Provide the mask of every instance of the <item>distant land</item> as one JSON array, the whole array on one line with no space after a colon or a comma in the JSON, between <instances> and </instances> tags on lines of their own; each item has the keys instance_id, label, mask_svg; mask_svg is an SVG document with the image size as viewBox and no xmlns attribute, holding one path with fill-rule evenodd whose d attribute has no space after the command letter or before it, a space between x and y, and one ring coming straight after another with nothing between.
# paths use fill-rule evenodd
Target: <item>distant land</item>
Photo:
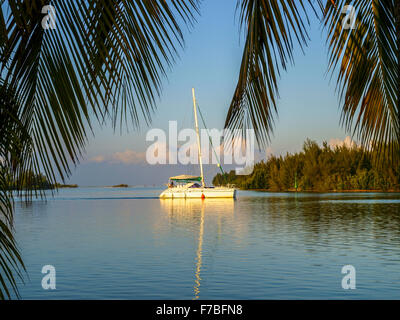
<instances>
[{"instance_id":1,"label":"distant land","mask_svg":"<svg viewBox=\"0 0 400 320\"><path fill-rule=\"evenodd\" d=\"M57 183L53 185L53 188L78 188L78 185L76 184L63 184Z\"/></svg>"},{"instance_id":2,"label":"distant land","mask_svg":"<svg viewBox=\"0 0 400 320\"><path fill-rule=\"evenodd\" d=\"M18 177L18 179L9 182L9 189L12 190L30 189L33 190L46 190L66 188L78 188L78 184L64 184L56 182L55 184L50 183L44 175L40 173L36 174L32 171L28 171L24 176Z\"/></svg>"}]
</instances>

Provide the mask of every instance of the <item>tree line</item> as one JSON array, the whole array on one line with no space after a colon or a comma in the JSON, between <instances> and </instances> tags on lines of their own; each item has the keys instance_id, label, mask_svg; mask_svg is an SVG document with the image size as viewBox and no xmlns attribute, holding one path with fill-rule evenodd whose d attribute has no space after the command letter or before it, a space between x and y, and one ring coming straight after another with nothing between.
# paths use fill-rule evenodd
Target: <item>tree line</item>
<instances>
[{"instance_id":1,"label":"tree line","mask_svg":"<svg viewBox=\"0 0 400 320\"><path fill-rule=\"evenodd\" d=\"M284 156L271 156L266 160L255 164L253 172L249 175L236 175L233 170L228 173L216 175L213 179L213 184L217 186L230 184L242 189L260 189L272 191L351 191L357 190L374 191L400 191L400 165L394 165L389 154L384 161L378 161L377 151L367 151L360 147L339 146L331 148L326 141L320 146L314 141L307 139L304 143L302 151L292 154L288 153Z\"/></svg>"},{"instance_id":2,"label":"tree line","mask_svg":"<svg viewBox=\"0 0 400 320\"><path fill-rule=\"evenodd\" d=\"M14 180L9 176L8 183L8 190L47 190L63 188L76 188L79 186L75 184L67 185L69 184L53 183L49 182L47 178L44 174L40 173L36 174L30 170L28 172Z\"/></svg>"}]
</instances>

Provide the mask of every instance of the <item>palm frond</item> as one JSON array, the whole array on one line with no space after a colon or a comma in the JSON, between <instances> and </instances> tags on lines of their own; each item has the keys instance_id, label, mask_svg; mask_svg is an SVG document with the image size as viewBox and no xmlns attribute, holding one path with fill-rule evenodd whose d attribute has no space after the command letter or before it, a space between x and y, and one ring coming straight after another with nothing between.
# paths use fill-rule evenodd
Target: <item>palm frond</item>
<instances>
[{"instance_id":1,"label":"palm frond","mask_svg":"<svg viewBox=\"0 0 400 320\"><path fill-rule=\"evenodd\" d=\"M329 70L333 73L338 72L337 87L342 106L342 123L346 129L353 132L357 136L364 147L371 148L377 148L384 155L389 152L393 156L399 153L400 133L399 84L399 35L396 36L395 5L395 0L356 0L352 1L336 0L333 5L329 0L326 5L324 21L328 34L328 42L330 51ZM356 17L354 28L343 28L343 21L345 17L342 13L345 5L350 5L355 9Z\"/></svg>"},{"instance_id":2,"label":"palm frond","mask_svg":"<svg viewBox=\"0 0 400 320\"><path fill-rule=\"evenodd\" d=\"M294 43L298 43L302 49L308 38L307 29L308 17L305 6L310 5L312 9L314 1L292 0L240 0L236 6L240 11L240 26L245 29L246 38L238 81L225 123L226 128L244 130L248 128L254 128L258 143L264 145L268 142L273 128L273 121L276 110L277 99L279 94L277 84L282 69L286 70L288 64L293 62L293 55Z\"/></svg>"},{"instance_id":3,"label":"palm frond","mask_svg":"<svg viewBox=\"0 0 400 320\"><path fill-rule=\"evenodd\" d=\"M11 15L6 19L9 39L5 54L10 55L11 63L6 79L16 89L22 107L20 116L24 123L29 123L37 154L32 164L36 169L43 167L48 177L55 179L54 166L63 179L70 171L69 160L76 164L87 141L87 127L91 128L91 114L102 121L108 116L112 117L116 126L118 114L121 121L129 114L135 126L139 124L139 109L146 122L150 121L151 112L154 108L155 96L160 93L161 79L165 74L164 65L170 65L176 55L176 43L182 44L182 33L175 17L166 1L93 1L80 3L75 1L55 1L57 23L55 30L44 30L41 25L43 16L41 9L46 1L42 0L26 1L20 6L18 1L9 1ZM191 8L197 10L196 1L173 1L174 5L183 17L192 22Z\"/></svg>"},{"instance_id":4,"label":"palm frond","mask_svg":"<svg viewBox=\"0 0 400 320\"><path fill-rule=\"evenodd\" d=\"M17 283L18 279L23 282L22 272L25 268L15 241L13 234L13 195L10 187L11 183L17 175L22 176L23 167L19 165L23 162L24 157L31 154L28 149L30 145L30 139L26 129L19 120L17 116L18 106L15 100L14 92L7 87L1 80L0 83L0 187L0 299L11 298L11 288L18 298L19 294Z\"/></svg>"},{"instance_id":5,"label":"palm frond","mask_svg":"<svg viewBox=\"0 0 400 320\"><path fill-rule=\"evenodd\" d=\"M56 13L56 28L47 30L42 27L43 14L41 9L50 3L44 0L10 0L1 2L0 21L1 52L0 69L3 100L7 98L5 92L12 92L13 104L18 107L13 114L13 121L21 126L28 135L21 136L20 152L13 152L10 144L1 146L4 152L0 156L5 159L3 177L10 176L12 180L24 180L19 178L30 171L37 173L43 171L50 183L55 183L58 175L64 180L71 172L71 165L79 162L94 120L102 123L111 118L114 125L132 122L136 128L142 118L149 124L167 70L176 59L178 50L183 44L181 25L193 23L198 10L199 0L147 1L135 0L51 1ZM0 232L6 247L0 247L1 251L17 257L16 252L12 250L14 243L6 228L12 226L4 224ZM5 184L0 186L0 193L5 205L13 199ZM10 274L7 268L13 260L6 260L2 270L6 276ZM12 210L6 205L2 217L12 217ZM10 122L1 122L2 130L10 128ZM7 290L6 282L0 282L0 288ZM1 105L1 112L5 114L6 106ZM18 137L10 136L14 143Z\"/></svg>"}]
</instances>

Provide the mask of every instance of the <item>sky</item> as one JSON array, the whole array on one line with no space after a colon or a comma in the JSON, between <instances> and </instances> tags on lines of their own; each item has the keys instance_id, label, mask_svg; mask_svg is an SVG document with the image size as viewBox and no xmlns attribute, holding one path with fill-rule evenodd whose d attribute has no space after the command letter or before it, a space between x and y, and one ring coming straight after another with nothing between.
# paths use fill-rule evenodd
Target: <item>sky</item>
<instances>
[{"instance_id":1,"label":"sky","mask_svg":"<svg viewBox=\"0 0 400 320\"><path fill-rule=\"evenodd\" d=\"M189 30L185 29L185 47L179 52L180 56L168 74L163 84L163 92L157 103L157 109L152 118L152 126L143 126L136 130L113 130L110 125L94 127L94 135L89 138L86 152L78 165L72 169L72 175L66 182L84 186L108 186L122 183L132 185L161 185L166 182L169 176L181 174L200 174L195 166L169 165L148 165L144 159L144 154L152 142L146 142L146 133L153 128L168 129L168 121L178 121L178 130L193 127L192 86L196 91L196 97L209 129L213 128L222 129L235 87L239 71L244 40L239 31L238 16L235 9L236 0L203 0L200 10L201 14L197 19L197 23ZM327 73L328 54L325 32L311 11L310 13L309 42L303 53L299 47L295 47L294 66L289 66L287 72L282 72L279 82L280 99L277 104L278 112L270 145L257 151L266 155L282 155L300 151L305 140L309 138L320 143L326 141L335 144L345 140L349 134L340 125L340 114L339 101L335 91L336 85L336 78ZM206 182L211 182L212 178L219 170L216 166L209 165L205 167Z\"/></svg>"}]
</instances>

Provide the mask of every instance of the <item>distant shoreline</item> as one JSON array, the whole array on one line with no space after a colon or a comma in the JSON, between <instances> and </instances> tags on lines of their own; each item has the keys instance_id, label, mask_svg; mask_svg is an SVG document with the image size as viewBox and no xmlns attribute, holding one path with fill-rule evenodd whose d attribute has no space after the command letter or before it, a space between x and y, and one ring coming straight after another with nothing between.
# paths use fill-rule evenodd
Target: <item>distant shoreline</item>
<instances>
[{"instance_id":1,"label":"distant shoreline","mask_svg":"<svg viewBox=\"0 0 400 320\"><path fill-rule=\"evenodd\" d=\"M76 188L80 187L76 184L63 184L55 183L57 184L53 185L53 189L71 188Z\"/></svg>"},{"instance_id":2,"label":"distant shoreline","mask_svg":"<svg viewBox=\"0 0 400 320\"><path fill-rule=\"evenodd\" d=\"M127 188L130 186L126 184L118 184L120 185L109 186L105 186L105 188Z\"/></svg>"}]
</instances>

